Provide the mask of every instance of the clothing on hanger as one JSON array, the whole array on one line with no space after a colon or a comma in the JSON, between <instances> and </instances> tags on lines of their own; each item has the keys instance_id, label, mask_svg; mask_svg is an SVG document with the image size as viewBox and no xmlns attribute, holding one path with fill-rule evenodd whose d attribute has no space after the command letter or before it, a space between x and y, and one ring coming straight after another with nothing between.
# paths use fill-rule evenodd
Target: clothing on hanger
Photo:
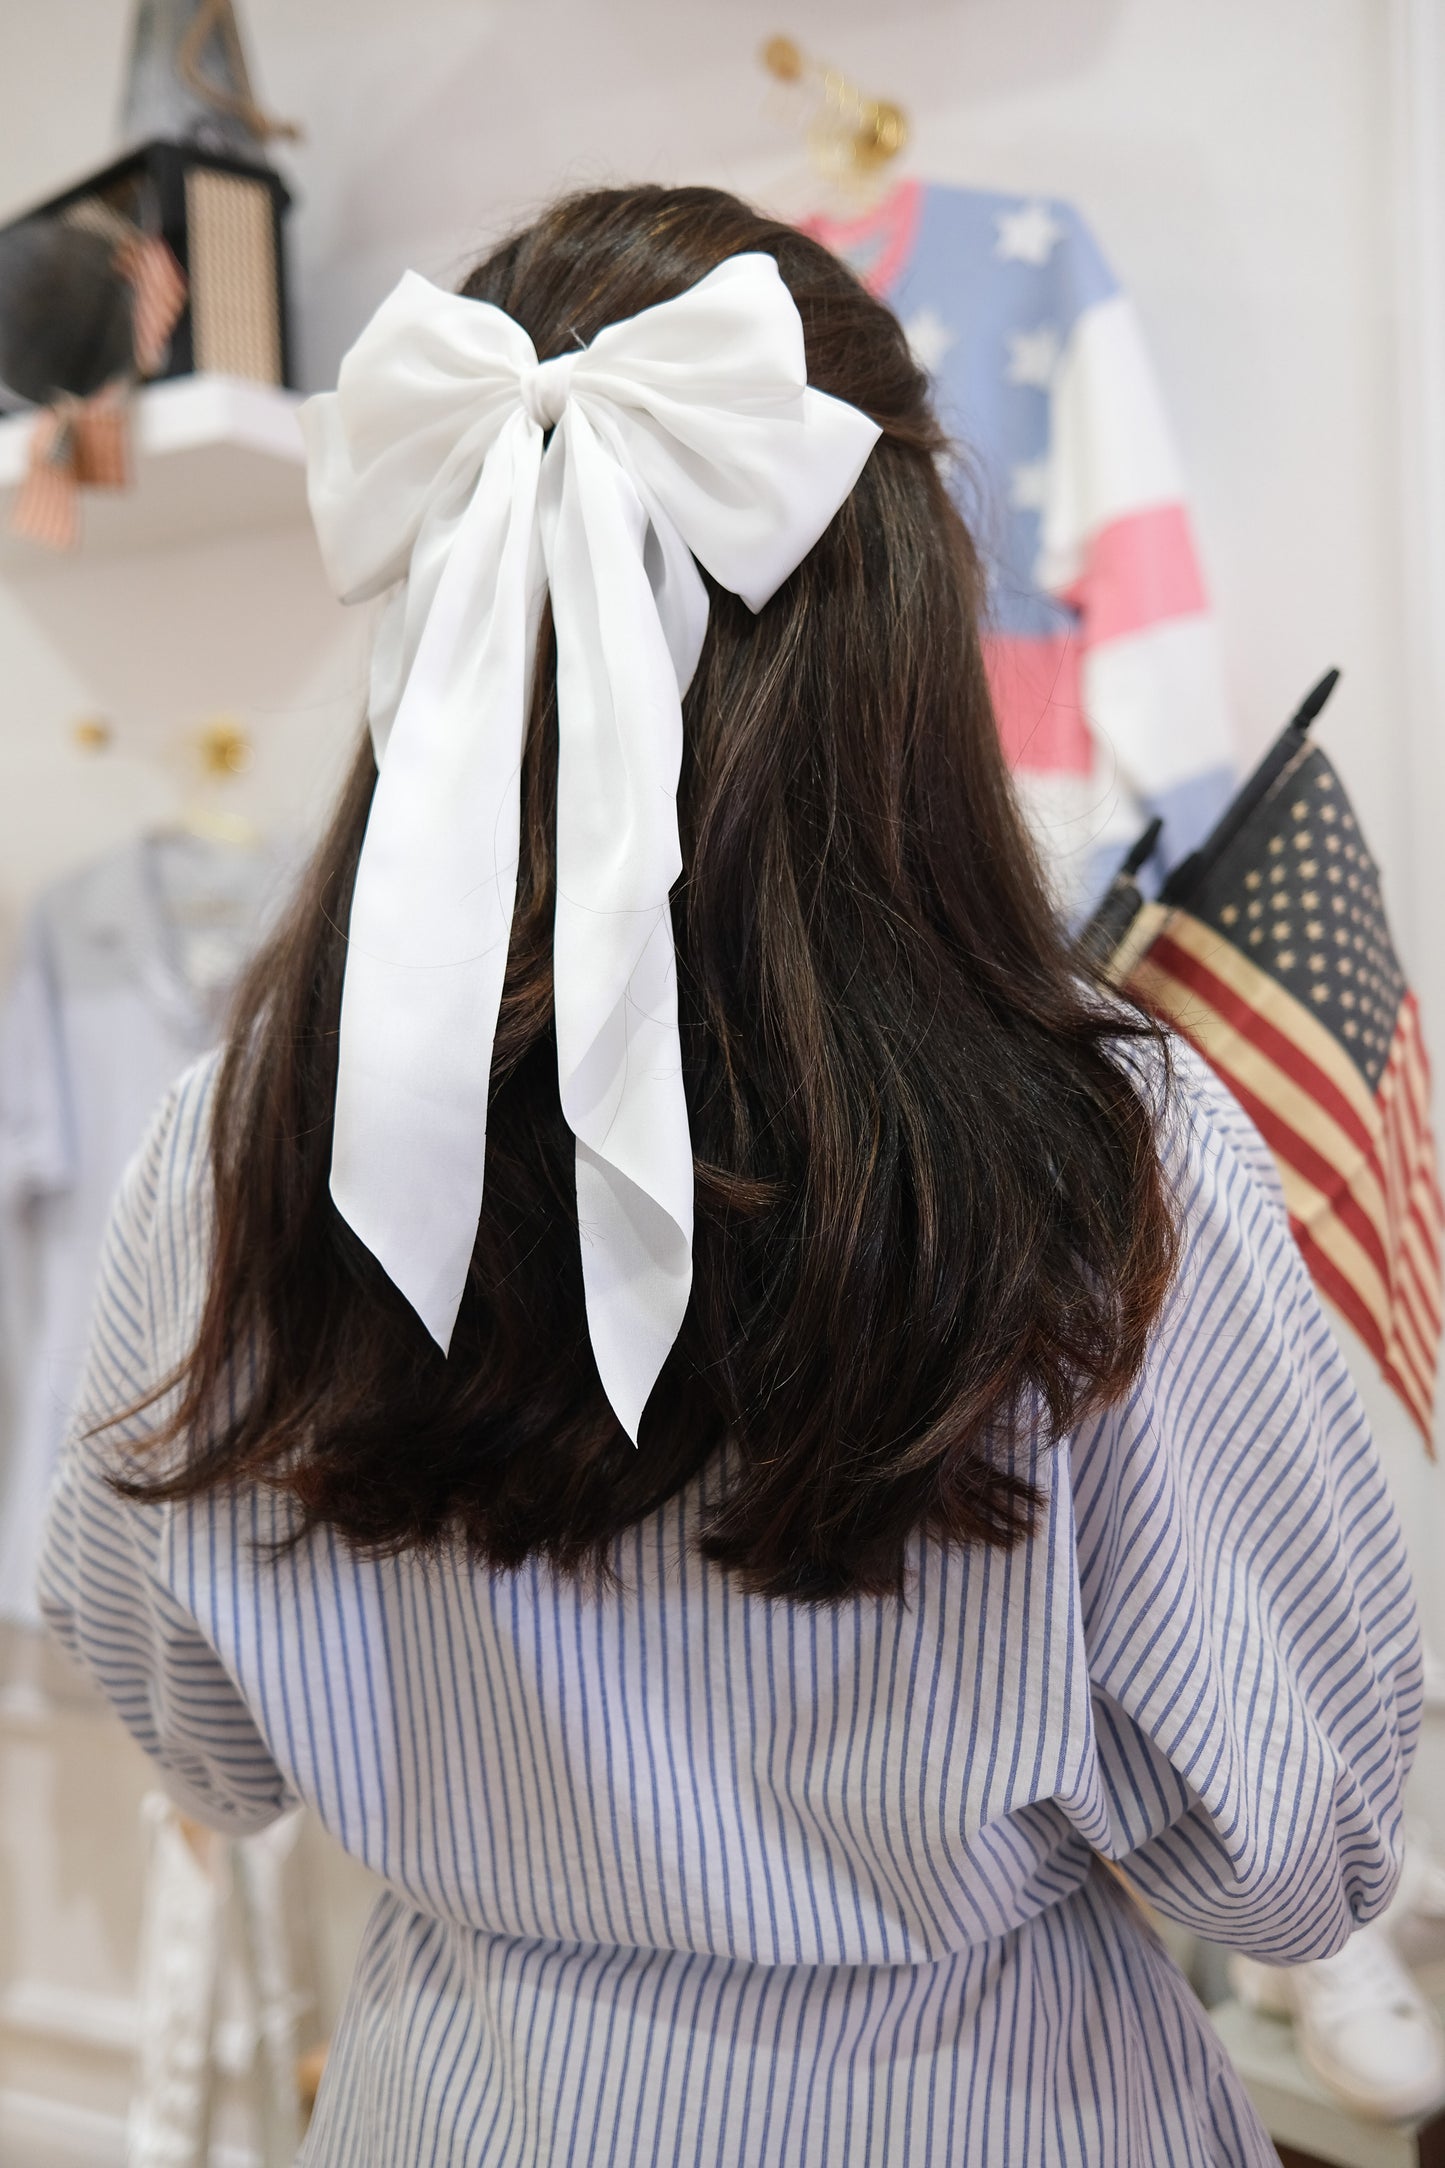
<instances>
[{"instance_id":1,"label":"clothing on hanger","mask_svg":"<svg viewBox=\"0 0 1445 2168\"><path fill-rule=\"evenodd\" d=\"M955 489L989 572L987 661L1004 748L1063 903L1078 914L1101 894L1123 850L1152 814L1162 816L1161 862L1174 862L1203 837L1230 794L1235 767L1218 644L1197 559L1178 460L1136 314L1080 216L1068 203L906 181L857 218L809 218L805 228L843 257L902 320L916 358L932 377L940 416L962 453Z\"/></svg>"},{"instance_id":2,"label":"clothing on hanger","mask_svg":"<svg viewBox=\"0 0 1445 2168\"><path fill-rule=\"evenodd\" d=\"M176 1076L216 1040L230 986L258 936L267 903L280 893L282 862L272 850L231 848L179 829L139 839L56 884L37 900L24 931L20 961L0 1023L0 1315L3 1319L6 1425L0 1444L0 1618L38 1624L33 1584L46 1496L71 1406L86 1338L99 1247L114 1190L156 1104Z\"/></svg>"}]
</instances>

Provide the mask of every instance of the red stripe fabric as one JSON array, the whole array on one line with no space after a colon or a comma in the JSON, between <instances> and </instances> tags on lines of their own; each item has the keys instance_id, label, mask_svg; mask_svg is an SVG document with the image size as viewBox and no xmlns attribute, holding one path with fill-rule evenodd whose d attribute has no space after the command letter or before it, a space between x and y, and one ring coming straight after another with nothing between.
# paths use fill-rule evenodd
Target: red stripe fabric
<instances>
[{"instance_id":1,"label":"red stripe fabric","mask_svg":"<svg viewBox=\"0 0 1445 2168\"><path fill-rule=\"evenodd\" d=\"M1206 1054L1277 1157L1286 1161L1327 1199L1333 1213L1369 1257L1388 1292L1392 1280L1389 1255L1381 1235L1335 1168L1249 1087L1243 1078L1213 1057Z\"/></svg>"},{"instance_id":2,"label":"red stripe fabric","mask_svg":"<svg viewBox=\"0 0 1445 2168\"><path fill-rule=\"evenodd\" d=\"M1391 1340L1383 1366L1399 1381L1398 1387L1410 1411L1418 1420L1427 1445L1432 1445L1433 1380L1422 1368L1420 1361L1397 1334Z\"/></svg>"},{"instance_id":3,"label":"red stripe fabric","mask_svg":"<svg viewBox=\"0 0 1445 2168\"><path fill-rule=\"evenodd\" d=\"M1396 1288L1397 1297L1408 1318L1415 1336L1431 1370L1434 1366L1434 1355L1438 1347L1440 1322L1438 1314L1432 1311L1429 1291L1424 1284L1408 1252L1402 1251L1399 1257L1399 1272Z\"/></svg>"},{"instance_id":4,"label":"red stripe fabric","mask_svg":"<svg viewBox=\"0 0 1445 2168\"><path fill-rule=\"evenodd\" d=\"M1208 601L1185 507L1180 502L1153 506L1109 522L1090 538L1083 572L1063 598L1081 613L1083 646L1087 648L1145 630L1161 622L1207 612Z\"/></svg>"},{"instance_id":5,"label":"red stripe fabric","mask_svg":"<svg viewBox=\"0 0 1445 2168\"><path fill-rule=\"evenodd\" d=\"M1349 1187L1348 1179L1282 1115L1254 1091L1247 1077L1233 1065L1221 1059L1218 1050L1199 1048L1228 1084L1278 1158L1283 1159L1327 1199L1333 1211L1370 1258L1388 1290L1391 1280L1391 1262L1385 1237ZM1220 1010L1223 1004L1206 991L1206 980L1227 996L1231 990L1164 937L1152 949L1149 955L1176 976L1175 957L1192 967L1193 988ZM1255 1010L1234 995L1234 1015L1228 1019L1248 1042L1260 1046L1262 1034L1256 1027L1262 1022ZM1372 1148L1363 1154L1386 1199L1387 1218L1391 1219L1388 1176ZM1318 1103L1322 1095L1299 1074L1290 1079ZM1317 1078L1322 1073L1302 1054L1295 1063Z\"/></svg>"},{"instance_id":6,"label":"red stripe fabric","mask_svg":"<svg viewBox=\"0 0 1445 2168\"><path fill-rule=\"evenodd\" d=\"M923 205L923 186L917 179L904 179L877 204L854 218L840 219L821 213L802 220L799 228L853 266L871 293L885 298L912 256Z\"/></svg>"},{"instance_id":7,"label":"red stripe fabric","mask_svg":"<svg viewBox=\"0 0 1445 2168\"><path fill-rule=\"evenodd\" d=\"M1419 1430L1429 1456L1434 1459L1433 1426L1433 1394L1426 1400L1422 1400L1411 1388L1408 1380L1403 1377L1389 1361L1381 1364L1381 1375L1404 1405Z\"/></svg>"},{"instance_id":8,"label":"red stripe fabric","mask_svg":"<svg viewBox=\"0 0 1445 2168\"><path fill-rule=\"evenodd\" d=\"M1073 632L1041 638L992 634L984 637L984 654L997 724L1005 755L1011 767L1023 772L1086 777L1093 768L1093 742L1083 708L1080 687L1080 645Z\"/></svg>"},{"instance_id":9,"label":"red stripe fabric","mask_svg":"<svg viewBox=\"0 0 1445 2168\"><path fill-rule=\"evenodd\" d=\"M1297 1045L1229 986L1164 933L1150 951L1151 960L1157 960L1176 978L1198 991L1220 1015L1254 1043L1307 1094L1316 1101L1371 1160L1383 1182L1383 1171L1377 1160L1378 1135L1372 1135L1355 1108L1324 1070L1320 1069Z\"/></svg>"},{"instance_id":10,"label":"red stripe fabric","mask_svg":"<svg viewBox=\"0 0 1445 2168\"><path fill-rule=\"evenodd\" d=\"M1331 1214L1372 1262L1384 1286L1388 1312L1379 1318L1364 1290L1318 1241L1316 1229L1290 1215L1296 1239L1315 1282L1359 1335L1417 1424L1431 1452L1433 1403L1441 1324L1440 1242L1442 1214L1429 1116L1427 1063L1414 996L1406 994L1374 1100L1375 1135L1327 1073L1263 1014L1165 932L1152 945L1149 958L1207 1005L1324 1111L1357 1147L1383 1195L1386 1227L1381 1231L1350 1187L1350 1178L1253 1089L1249 1076L1202 1045L1182 1015L1173 1021L1211 1061L1279 1160L1296 1171L1327 1199ZM1417 1232L1424 1255L1423 1266L1405 1238L1406 1226Z\"/></svg>"},{"instance_id":11,"label":"red stripe fabric","mask_svg":"<svg viewBox=\"0 0 1445 2168\"><path fill-rule=\"evenodd\" d=\"M1311 1276L1327 1297L1340 1311L1382 1367L1388 1359L1388 1348L1383 1332L1372 1314L1362 1301L1353 1284L1340 1270L1304 1227L1291 1217L1292 1229Z\"/></svg>"},{"instance_id":12,"label":"red stripe fabric","mask_svg":"<svg viewBox=\"0 0 1445 2168\"><path fill-rule=\"evenodd\" d=\"M1321 1291L1347 1321L1379 1365L1383 1376L1411 1414L1428 1447L1431 1443L1433 1392L1421 1384L1401 1361L1399 1349L1390 1347L1350 1282L1304 1230L1291 1221L1306 1266Z\"/></svg>"},{"instance_id":13,"label":"red stripe fabric","mask_svg":"<svg viewBox=\"0 0 1445 2168\"><path fill-rule=\"evenodd\" d=\"M53 408L37 413L31 431L26 474L12 506L9 523L11 531L52 549L72 549L79 541L78 497L70 435L65 418Z\"/></svg>"},{"instance_id":14,"label":"red stripe fabric","mask_svg":"<svg viewBox=\"0 0 1445 2168\"><path fill-rule=\"evenodd\" d=\"M1433 1171L1427 1174L1423 1168L1413 1187L1407 1207L1407 1217L1417 1229L1438 1286L1441 1260L1438 1221L1427 1208L1427 1201L1432 1204L1437 1201L1435 1197Z\"/></svg>"}]
</instances>

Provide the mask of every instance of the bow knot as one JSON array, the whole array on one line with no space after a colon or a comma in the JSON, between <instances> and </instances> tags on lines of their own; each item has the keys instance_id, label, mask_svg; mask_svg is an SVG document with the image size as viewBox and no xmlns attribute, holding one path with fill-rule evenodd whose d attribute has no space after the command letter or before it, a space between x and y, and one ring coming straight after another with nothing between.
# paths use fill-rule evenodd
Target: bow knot
<instances>
[{"instance_id":1,"label":"bow knot","mask_svg":"<svg viewBox=\"0 0 1445 2168\"><path fill-rule=\"evenodd\" d=\"M580 352L561 354L523 371L520 382L521 397L527 412L540 428L548 431L559 421L570 392L572 380L580 356Z\"/></svg>"},{"instance_id":2,"label":"bow knot","mask_svg":"<svg viewBox=\"0 0 1445 2168\"><path fill-rule=\"evenodd\" d=\"M303 409L311 505L328 574L347 602L392 591L376 637L369 713L380 769L355 881L342 1000L331 1190L337 1208L446 1349L467 1282L482 1200L492 1046L507 960L520 840L519 782L531 667L544 590L550 593L559 664L554 1002L561 1109L576 1139L576 1188L589 1333L605 1392L630 1437L683 1320L691 1282L693 1164L682 1075L669 892L681 869L676 810L684 693L707 631L708 597L697 563L758 611L811 548L852 488L880 432L862 413L807 386L801 318L771 256L738 255L674 299L603 329L589 347L541 362L524 330L501 311L406 275L343 361L338 388Z\"/></svg>"}]
</instances>

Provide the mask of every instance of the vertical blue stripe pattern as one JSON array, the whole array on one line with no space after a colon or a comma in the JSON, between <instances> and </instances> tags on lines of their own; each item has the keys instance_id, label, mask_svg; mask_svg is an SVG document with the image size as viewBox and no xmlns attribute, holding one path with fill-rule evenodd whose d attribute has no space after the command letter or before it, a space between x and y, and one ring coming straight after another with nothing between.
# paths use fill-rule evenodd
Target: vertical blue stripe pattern
<instances>
[{"instance_id":1,"label":"vertical blue stripe pattern","mask_svg":"<svg viewBox=\"0 0 1445 2168\"><path fill-rule=\"evenodd\" d=\"M358 1560L323 1531L277 1557L287 1506L254 1488L164 1509L127 1505L103 1481L118 1440L143 1436L140 1418L97 1443L86 1427L146 1393L184 1356L204 1291L211 1242L206 1143L214 1064L181 1080L126 1179L109 1236L83 1402L54 1494L41 1583L45 1614L194 1814L236 1834L258 1829L299 1798L383 1879L303 2158L310 2168L748 2163L807 2168L1264 2164L1273 2157L1208 2026L1109 1862L1169 1918L1276 1962L1328 1952L1386 1903L1399 1868L1401 1787L1419 1726L1421 1662L1401 1539L1360 1407L1289 1233L1273 1169L1255 1131L1182 1048L1162 1140L1183 1229L1183 1264L1135 1391L1037 1464L1046 1503L1033 1539L1010 1555L915 1541L909 1597L810 1609L749 1597L694 1548L715 1470L617 1541L615 1587L574 1585L537 1565L493 1576L463 1558Z\"/></svg>"}]
</instances>

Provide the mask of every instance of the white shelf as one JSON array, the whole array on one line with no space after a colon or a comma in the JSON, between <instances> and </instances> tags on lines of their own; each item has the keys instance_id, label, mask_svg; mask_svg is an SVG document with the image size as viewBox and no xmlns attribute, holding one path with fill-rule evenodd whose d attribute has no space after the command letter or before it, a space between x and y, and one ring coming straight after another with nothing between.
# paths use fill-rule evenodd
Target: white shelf
<instances>
[{"instance_id":1,"label":"white shelf","mask_svg":"<svg viewBox=\"0 0 1445 2168\"><path fill-rule=\"evenodd\" d=\"M1289 2022L1257 2014L1230 2000L1208 2013L1271 2139L1343 2168L1415 2168L1419 2158L1417 2134L1430 2117L1402 2124L1366 2123L1349 2114L1298 2059Z\"/></svg>"},{"instance_id":2,"label":"white shelf","mask_svg":"<svg viewBox=\"0 0 1445 2168\"><path fill-rule=\"evenodd\" d=\"M0 419L0 577L52 572L84 559L139 553L205 539L302 524L307 518L302 437L296 413L302 401L296 394L231 377L198 375L148 386L137 395L132 406L133 485L125 491L82 490L80 552L53 552L9 532L10 511L27 469L33 418L29 413Z\"/></svg>"}]
</instances>

